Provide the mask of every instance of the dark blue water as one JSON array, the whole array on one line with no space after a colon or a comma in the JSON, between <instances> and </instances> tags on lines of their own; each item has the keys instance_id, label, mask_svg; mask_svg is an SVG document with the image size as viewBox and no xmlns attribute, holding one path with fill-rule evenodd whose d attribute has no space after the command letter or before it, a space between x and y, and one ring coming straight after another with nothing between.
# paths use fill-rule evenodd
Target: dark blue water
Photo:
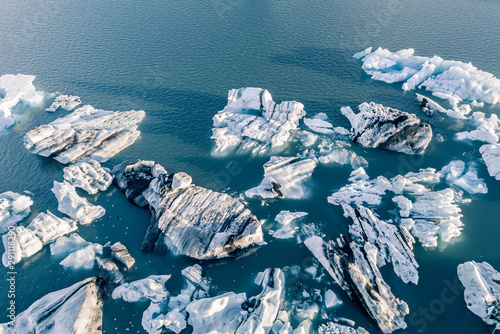
<instances>
[{"instance_id":1,"label":"dark blue water","mask_svg":"<svg viewBox=\"0 0 500 334\"><path fill-rule=\"evenodd\" d=\"M435 132L444 135L444 143L433 141L423 158L411 158L400 154L354 147L370 162L366 172L371 176L400 174L426 167L441 167L466 152L477 153L478 145L452 141L453 135L464 123L437 117L426 119L415 102L413 92L404 92L398 84L390 85L372 80L362 72L360 63L351 55L369 46L382 46L394 51L411 46L420 55L471 62L479 68L500 77L499 1L335 1L211 0L207 1L113 0L91 1L19 0L3 2L0 8L0 74L20 73L37 75L36 88L45 91L79 95L85 103L99 108L115 110L144 109L147 115L140 127L142 138L104 165L110 167L123 160L147 159L159 162L169 171L184 171L191 174L196 184L229 193L241 192L259 183L262 178L262 164L269 158L228 157L215 159L211 154L213 143L210 139L213 115L224 107L228 89L250 86L268 88L276 101L295 100L302 102L310 115L325 111L336 125L347 126L348 122L339 112L341 106L373 101L414 113L431 123ZM488 333L486 325L466 308L462 292L454 290L457 265L470 260L487 261L500 270L500 256L497 251L500 232L498 225L500 187L481 165L479 176L486 180L490 192L462 206L465 227L462 235L445 247L429 251L417 246L415 253L420 266L419 286L405 285L387 267L382 273L396 295L410 305L407 333ZM98 242L122 241L137 260L137 267L126 274L127 279L134 280L153 274L174 274L170 284L173 291L180 286L180 270L196 261L176 257L140 253L140 246L143 234L149 223L149 213L130 204L118 190L113 188L89 199L106 208L107 214L101 221L80 228L79 232L86 240ZM62 166L54 161L30 154L22 145L22 135L34 126L48 122L62 115L61 111L51 114L38 110L27 110L22 121L0 136L0 192L31 190L35 195L32 216L45 209L57 213L57 202L50 190L53 181L62 179ZM253 280L256 273L268 267L310 264L311 255L304 246L285 240L274 240L266 234L267 245L242 258L209 262L202 265L220 291L254 292ZM257 200L249 200L249 206L260 219L272 218L281 210L297 210L311 212L304 222L318 224L329 239L345 232L350 222L342 216L340 209L327 203L326 197L346 183L351 168L339 166L319 166L308 184L314 195L303 201L279 200L263 208ZM47 249L18 265L17 297L18 309L22 310L47 293L70 285L97 272L64 270ZM104 310L104 330L108 333L142 332L140 321L147 304L132 304L107 299ZM345 302L334 314L354 320L372 333L377 333L375 327L338 287L329 285ZM237 164L239 173L228 173L228 163ZM451 291L449 302L442 303L442 291ZM484 107L485 112L500 113L500 107ZM7 301L6 294L0 298L2 311ZM6 291L7 282L0 282L0 291ZM318 319L315 326L326 321Z\"/></svg>"}]
</instances>

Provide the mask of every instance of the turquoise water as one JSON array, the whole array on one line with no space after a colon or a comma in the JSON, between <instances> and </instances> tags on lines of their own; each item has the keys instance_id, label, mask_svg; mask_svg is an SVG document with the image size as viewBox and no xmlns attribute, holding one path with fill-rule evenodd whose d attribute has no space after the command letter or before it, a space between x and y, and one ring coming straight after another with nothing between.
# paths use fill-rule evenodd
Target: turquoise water
<instances>
[{"instance_id":1,"label":"turquoise water","mask_svg":"<svg viewBox=\"0 0 500 334\"><path fill-rule=\"evenodd\" d=\"M98 108L116 110L144 109L147 116L140 126L141 139L105 164L110 167L123 160L147 159L159 162L169 171L184 171L190 174L196 184L229 193L242 192L262 180L262 165L269 158L228 157L215 159L211 154L213 143L210 139L213 115L224 107L228 89L251 86L269 89L275 101L294 100L302 102L310 115L325 111L336 125L347 126L348 122L339 112L341 106L373 101L416 114L432 124L434 132L444 135L444 143L433 141L427 153L420 160L399 154L355 147L370 163L367 172L370 176L399 174L425 167L441 167L466 152L477 153L478 145L453 141L452 136L464 123L447 119L425 117L414 100L414 92L403 92L399 84L390 85L372 80L362 72L360 62L350 56L369 46L381 46L393 51L410 47L416 49L416 54L471 62L479 68L500 77L499 1L337 1L333 2L215 0L206 1L114 0L90 1L20 0L3 3L0 13L0 74L20 73L37 75L35 86L44 91L79 95L84 102ZM404 285L387 267L382 273L396 295L410 305L407 333L488 333L486 325L466 308L462 293L451 294L453 300L435 311L444 289L455 284L457 265L470 260L487 261L500 270L500 256L497 251L500 232L498 225L500 187L481 164L479 176L486 180L489 193L474 199L471 204L461 205L465 227L462 235L445 247L430 251L416 247L420 278L419 286ZM113 188L90 199L107 210L106 218L79 229L80 235L91 242L122 241L137 260L137 267L125 275L130 281L152 274L174 274L169 284L173 292L180 287L179 270L196 261L177 257L140 253L142 236L149 223L149 213L130 204L118 190ZM57 202L50 190L53 180L61 181L63 165L31 154L22 146L22 135L34 126L46 123L62 115L61 110L52 115L41 110L27 110L22 121L0 136L0 192L30 190L35 194L31 217L48 209L57 214ZM256 292L252 282L256 273L266 268L297 264L308 266L312 256L305 247L292 241L274 240L266 234L267 245L242 258L208 262L202 265L220 291ZM278 200L263 208L257 200L249 200L249 207L261 219L273 218L280 210L299 210L311 213L304 221L318 224L329 239L345 232L350 222L342 216L340 209L327 203L325 198L347 182L351 167L319 166L308 184L313 195L302 201ZM18 310L22 310L47 293L70 285L97 272L66 270L45 250L18 264L17 297ZM129 304L107 298L104 310L104 330L108 333L142 332L140 321L147 304ZM333 313L354 320L372 333L377 333L375 327L338 287L331 287L345 303ZM484 107L485 112L500 113L500 106ZM239 173L228 173L226 165L238 166ZM423 308L434 308L435 312L426 317ZM2 280L0 291L6 291L8 285Z\"/></svg>"}]
</instances>

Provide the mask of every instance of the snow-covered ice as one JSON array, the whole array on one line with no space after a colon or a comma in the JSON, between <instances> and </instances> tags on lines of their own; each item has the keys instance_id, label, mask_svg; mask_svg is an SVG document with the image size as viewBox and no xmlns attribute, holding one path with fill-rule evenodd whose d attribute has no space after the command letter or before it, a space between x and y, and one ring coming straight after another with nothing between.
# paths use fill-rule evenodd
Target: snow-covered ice
<instances>
[{"instance_id":1,"label":"snow-covered ice","mask_svg":"<svg viewBox=\"0 0 500 334\"><path fill-rule=\"evenodd\" d=\"M30 208L33 203L32 199L28 196L19 194L9 191L0 194L0 234L4 234L8 232L9 227L17 225L17 223L25 218L30 212Z\"/></svg>"},{"instance_id":2,"label":"snow-covered ice","mask_svg":"<svg viewBox=\"0 0 500 334\"><path fill-rule=\"evenodd\" d=\"M58 95L54 100L49 108L44 109L50 112L54 112L59 108L63 109L67 111L71 111L76 107L82 103L79 97L78 96L64 95Z\"/></svg>"},{"instance_id":3,"label":"snow-covered ice","mask_svg":"<svg viewBox=\"0 0 500 334\"><path fill-rule=\"evenodd\" d=\"M90 194L97 194L98 192L107 190L113 181L113 177L110 173L109 169L101 167L100 163L91 159L87 161L81 161L64 168L64 180L75 187L81 188Z\"/></svg>"},{"instance_id":4,"label":"snow-covered ice","mask_svg":"<svg viewBox=\"0 0 500 334\"><path fill-rule=\"evenodd\" d=\"M500 180L500 144L493 144L489 145L485 145L481 146L479 150L486 165L488 170L489 174L497 180Z\"/></svg>"},{"instance_id":5,"label":"snow-covered ice","mask_svg":"<svg viewBox=\"0 0 500 334\"><path fill-rule=\"evenodd\" d=\"M478 177L478 168L477 163L471 162L467 164L460 160L454 160L447 165L443 167L441 171L447 182L456 186L466 191L470 194L486 194L488 190L487 186L484 180Z\"/></svg>"},{"instance_id":6,"label":"snow-covered ice","mask_svg":"<svg viewBox=\"0 0 500 334\"><path fill-rule=\"evenodd\" d=\"M163 302L169 295L168 291L165 288L165 282L170 279L170 275L151 275L149 277L129 283L123 283L114 289L112 294L112 298L115 299L121 298L125 301L132 302L144 301L149 300L153 302Z\"/></svg>"}]
</instances>

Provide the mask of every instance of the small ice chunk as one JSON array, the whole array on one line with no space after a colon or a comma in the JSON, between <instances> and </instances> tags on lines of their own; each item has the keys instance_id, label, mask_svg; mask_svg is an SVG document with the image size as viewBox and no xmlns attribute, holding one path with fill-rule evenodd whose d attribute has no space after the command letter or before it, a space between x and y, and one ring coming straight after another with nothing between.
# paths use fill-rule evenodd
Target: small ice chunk
<instances>
[{"instance_id":1,"label":"small ice chunk","mask_svg":"<svg viewBox=\"0 0 500 334\"><path fill-rule=\"evenodd\" d=\"M329 289L325 293L324 299L325 303L325 307L328 309L333 308L337 306L339 306L343 304L342 299L341 301L333 291Z\"/></svg>"},{"instance_id":2,"label":"small ice chunk","mask_svg":"<svg viewBox=\"0 0 500 334\"><path fill-rule=\"evenodd\" d=\"M114 290L112 294L112 298L115 299L121 298L125 301L130 302L135 302L149 300L158 303L166 300L169 294L165 287L165 283L170 277L170 275L151 275L149 277L129 283L123 283Z\"/></svg>"},{"instance_id":3,"label":"small ice chunk","mask_svg":"<svg viewBox=\"0 0 500 334\"><path fill-rule=\"evenodd\" d=\"M121 243L117 242L111 246L111 250L113 258L114 258L118 261L124 265L129 269L134 265L135 261L135 260L130 254L126 247Z\"/></svg>"},{"instance_id":4,"label":"small ice chunk","mask_svg":"<svg viewBox=\"0 0 500 334\"><path fill-rule=\"evenodd\" d=\"M54 100L49 108L44 109L50 112L54 112L58 109L61 108L67 111L70 111L82 103L79 97L78 96L66 95L58 95Z\"/></svg>"},{"instance_id":5,"label":"small ice chunk","mask_svg":"<svg viewBox=\"0 0 500 334\"><path fill-rule=\"evenodd\" d=\"M75 187L78 187L90 194L96 194L100 191L106 191L113 181L113 176L108 172L110 171L101 167L100 163L91 159L89 160L76 163L64 168L64 180Z\"/></svg>"},{"instance_id":6,"label":"small ice chunk","mask_svg":"<svg viewBox=\"0 0 500 334\"><path fill-rule=\"evenodd\" d=\"M172 185L172 189L183 188L185 188L191 185L192 181L192 180L191 176L186 173L182 172L178 172L173 175Z\"/></svg>"},{"instance_id":7,"label":"small ice chunk","mask_svg":"<svg viewBox=\"0 0 500 334\"><path fill-rule=\"evenodd\" d=\"M33 203L32 199L28 196L19 194L9 191L0 194L0 234L4 234L8 232L9 227L14 226L20 221L24 219L30 212L30 208Z\"/></svg>"},{"instance_id":8,"label":"small ice chunk","mask_svg":"<svg viewBox=\"0 0 500 334\"><path fill-rule=\"evenodd\" d=\"M94 267L94 263L96 258L96 255L93 246L88 246L84 248L70 254L63 260L59 263L66 268L81 269L91 269Z\"/></svg>"},{"instance_id":9,"label":"small ice chunk","mask_svg":"<svg viewBox=\"0 0 500 334\"><path fill-rule=\"evenodd\" d=\"M333 129L333 125L329 122L327 120L327 115L323 113L321 113L312 118L304 118L304 122L306 126L310 128L312 131L323 134L331 134L335 132Z\"/></svg>"},{"instance_id":10,"label":"small ice chunk","mask_svg":"<svg viewBox=\"0 0 500 334\"><path fill-rule=\"evenodd\" d=\"M478 177L478 169L476 163L471 162L466 165L463 161L459 160L453 160L448 165L444 166L441 172L445 177L447 182L457 186L471 194L479 194L477 193L486 194L488 191L487 186L484 180Z\"/></svg>"}]
</instances>

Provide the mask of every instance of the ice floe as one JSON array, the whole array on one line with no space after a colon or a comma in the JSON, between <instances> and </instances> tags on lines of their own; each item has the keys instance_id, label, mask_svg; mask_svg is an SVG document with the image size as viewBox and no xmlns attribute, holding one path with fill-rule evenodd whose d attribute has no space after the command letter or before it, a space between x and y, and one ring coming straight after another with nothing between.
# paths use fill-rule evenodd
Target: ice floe
<instances>
[{"instance_id":1,"label":"ice floe","mask_svg":"<svg viewBox=\"0 0 500 334\"><path fill-rule=\"evenodd\" d=\"M163 167L150 161L140 161L136 163L124 162L113 169L116 184L131 201L142 207L148 206L152 212L153 218L144 238L142 247L143 251L162 250L167 249L175 254L180 254L199 259L205 259L218 258L230 256L251 246L263 242L262 222L257 219L240 201L226 194L220 193L192 184L183 188L172 188L173 175L168 173Z\"/></svg>"},{"instance_id":2,"label":"ice floe","mask_svg":"<svg viewBox=\"0 0 500 334\"><path fill-rule=\"evenodd\" d=\"M500 129L500 121L497 115L491 114L489 118L482 112L474 112L470 118L468 119L471 124L477 128L471 131L466 131L460 132L456 134L456 140L463 140L467 139L469 140L478 141L486 143L491 144L497 143L499 139Z\"/></svg>"},{"instance_id":3,"label":"ice floe","mask_svg":"<svg viewBox=\"0 0 500 334\"><path fill-rule=\"evenodd\" d=\"M28 132L24 138L24 146L33 153L46 157L52 157L64 165L86 157L104 162L135 142L141 133L137 129L137 125L145 116L144 111L134 111L116 112L96 109L88 104L63 117L57 119L49 124L38 126Z\"/></svg>"},{"instance_id":4,"label":"ice floe","mask_svg":"<svg viewBox=\"0 0 500 334\"><path fill-rule=\"evenodd\" d=\"M449 100L453 106L464 100L494 104L500 102L500 80L490 73L478 69L470 63L445 60L437 56L431 58L415 56L413 49L404 49L394 53L386 49L379 48L373 52L371 48L354 55L363 61L362 69L374 79L390 83L403 82L403 90L410 90L421 88L432 92L433 96Z\"/></svg>"},{"instance_id":5,"label":"ice floe","mask_svg":"<svg viewBox=\"0 0 500 334\"><path fill-rule=\"evenodd\" d=\"M364 102L358 106L359 113L356 114L350 107L341 107L342 114L349 119L352 128L350 136L353 141L359 143L365 147L379 148L396 151L408 154L423 154L429 143L432 138L432 130L429 124L420 121L415 115L395 109L384 106L373 102L369 103Z\"/></svg>"},{"instance_id":6,"label":"ice floe","mask_svg":"<svg viewBox=\"0 0 500 334\"><path fill-rule=\"evenodd\" d=\"M0 132L10 127L20 120L20 115L16 114L14 110L17 105L21 103L34 107L42 106L46 97L43 92L37 91L33 83L35 76L19 74L15 75L8 74L0 76Z\"/></svg>"},{"instance_id":7,"label":"ice floe","mask_svg":"<svg viewBox=\"0 0 500 334\"><path fill-rule=\"evenodd\" d=\"M130 254L127 248L120 242L117 242L110 246L111 250L112 257L117 261L121 263L128 269L129 269L135 264L135 260Z\"/></svg>"},{"instance_id":8,"label":"ice floe","mask_svg":"<svg viewBox=\"0 0 500 334\"><path fill-rule=\"evenodd\" d=\"M104 290L101 280L94 278L88 278L67 288L47 294L35 302L27 309L17 315L13 327L10 323L0 325L0 332L12 334L62 333L85 334L97 334L102 333L102 313Z\"/></svg>"},{"instance_id":9,"label":"ice floe","mask_svg":"<svg viewBox=\"0 0 500 334\"><path fill-rule=\"evenodd\" d=\"M124 278L117 265L113 261L108 258L96 258L96 262L99 269L99 276L112 283L117 284L121 282Z\"/></svg>"},{"instance_id":10,"label":"ice floe","mask_svg":"<svg viewBox=\"0 0 500 334\"><path fill-rule=\"evenodd\" d=\"M268 152L272 148L281 148L292 138L292 132L298 128L299 121L305 114L304 107L301 103L293 101L287 101L277 104L273 101L270 93L266 90L259 88L242 88L230 90L228 94L228 102L225 108L217 113L213 118L213 134L211 138L215 140L216 146L215 153L221 153L230 149L242 152L251 152L257 154Z\"/></svg>"},{"instance_id":11,"label":"ice floe","mask_svg":"<svg viewBox=\"0 0 500 334\"><path fill-rule=\"evenodd\" d=\"M30 212L30 208L33 203L32 199L28 196L19 194L9 191L0 194L0 234L6 234L10 227L17 225L17 223L25 218Z\"/></svg>"},{"instance_id":12,"label":"ice floe","mask_svg":"<svg viewBox=\"0 0 500 334\"><path fill-rule=\"evenodd\" d=\"M447 182L456 186L466 191L471 194L479 194L477 193L485 194L489 191L484 180L478 177L478 168L476 163L472 162L466 163L460 160L454 160L447 165L443 167L441 171Z\"/></svg>"},{"instance_id":13,"label":"ice floe","mask_svg":"<svg viewBox=\"0 0 500 334\"><path fill-rule=\"evenodd\" d=\"M67 111L71 111L76 107L82 103L79 97L78 96L64 95L58 95L54 100L49 108L44 109L50 112L54 112L59 108L63 109Z\"/></svg>"},{"instance_id":14,"label":"ice floe","mask_svg":"<svg viewBox=\"0 0 500 334\"><path fill-rule=\"evenodd\" d=\"M465 288L464 295L468 309L481 318L487 324L491 326L491 332L495 332L500 329L500 273L493 268L490 264L486 262L478 263L474 261L470 261L458 266L458 275L461 282Z\"/></svg>"},{"instance_id":15,"label":"ice floe","mask_svg":"<svg viewBox=\"0 0 500 334\"><path fill-rule=\"evenodd\" d=\"M325 291L324 296L324 303L326 308L328 309L333 308L339 306L343 304L342 300L331 290L329 289Z\"/></svg>"},{"instance_id":16,"label":"ice floe","mask_svg":"<svg viewBox=\"0 0 500 334\"><path fill-rule=\"evenodd\" d=\"M363 328L361 327L356 328L356 329L350 326L345 325L333 322L329 322L326 324L321 325L318 329L318 334L367 334L370 333Z\"/></svg>"},{"instance_id":17,"label":"ice floe","mask_svg":"<svg viewBox=\"0 0 500 334\"><path fill-rule=\"evenodd\" d=\"M87 246L68 255L65 259L59 263L66 268L79 269L90 269L94 267L95 262L96 258L96 254L93 246Z\"/></svg>"},{"instance_id":18,"label":"ice floe","mask_svg":"<svg viewBox=\"0 0 500 334\"><path fill-rule=\"evenodd\" d=\"M484 145L480 147L480 152L485 163L487 167L489 174L497 180L500 180L500 144L493 144L489 145Z\"/></svg>"},{"instance_id":19,"label":"ice floe","mask_svg":"<svg viewBox=\"0 0 500 334\"><path fill-rule=\"evenodd\" d=\"M325 113L321 113L314 116L316 117L310 118L304 118L304 124L313 131L318 133L325 134L333 134L335 131L333 126L329 121L328 123L328 118L326 114Z\"/></svg>"},{"instance_id":20,"label":"ice floe","mask_svg":"<svg viewBox=\"0 0 500 334\"><path fill-rule=\"evenodd\" d=\"M250 197L260 197L265 199L272 198L284 198L299 199L305 196L303 183L307 178L311 176L317 164L313 159L301 159L297 157L283 157L273 156L268 162L264 164L264 178L260 185L245 192L245 196Z\"/></svg>"},{"instance_id":21,"label":"ice floe","mask_svg":"<svg viewBox=\"0 0 500 334\"><path fill-rule=\"evenodd\" d=\"M112 298L115 299L121 298L125 301L130 302L146 301L147 300L158 303L166 300L169 295L168 291L165 288L165 282L170 279L170 275L151 275L149 277L129 283L123 283L112 291Z\"/></svg>"},{"instance_id":22,"label":"ice floe","mask_svg":"<svg viewBox=\"0 0 500 334\"><path fill-rule=\"evenodd\" d=\"M113 177L110 173L109 169L101 167L100 163L91 159L87 161L81 161L64 168L64 180L75 187L81 188L90 194L97 194L98 192L107 190L113 181Z\"/></svg>"},{"instance_id":23,"label":"ice floe","mask_svg":"<svg viewBox=\"0 0 500 334\"><path fill-rule=\"evenodd\" d=\"M58 210L79 222L81 224L86 225L104 216L105 210L103 207L91 204L88 200L77 195L75 187L65 181L61 182L54 181L54 185L51 190L55 195L58 201Z\"/></svg>"},{"instance_id":24,"label":"ice floe","mask_svg":"<svg viewBox=\"0 0 500 334\"><path fill-rule=\"evenodd\" d=\"M274 219L280 224L280 228L272 233L272 237L280 239L286 239L293 238L298 228L297 226L293 226L292 221L305 216L309 214L306 212L291 212L287 210L280 212Z\"/></svg>"}]
</instances>

